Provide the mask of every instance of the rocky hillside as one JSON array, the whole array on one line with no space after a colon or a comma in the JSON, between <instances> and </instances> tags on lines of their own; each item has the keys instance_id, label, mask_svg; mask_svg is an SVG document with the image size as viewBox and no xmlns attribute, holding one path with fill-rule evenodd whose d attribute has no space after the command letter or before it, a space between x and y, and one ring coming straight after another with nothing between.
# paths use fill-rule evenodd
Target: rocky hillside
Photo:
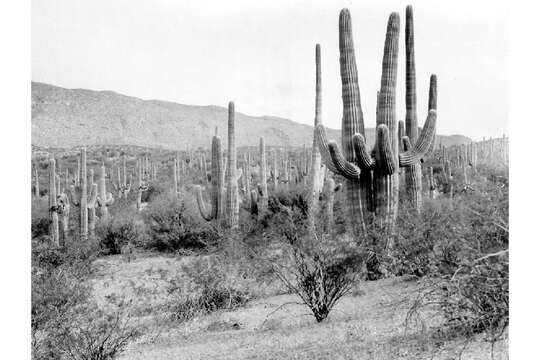
<instances>
[{"instance_id":1,"label":"rocky hillside","mask_svg":"<svg viewBox=\"0 0 540 360\"><path fill-rule=\"evenodd\" d=\"M41 147L68 148L79 145L109 145L120 144L177 150L200 146L209 147L216 125L220 134L226 138L227 108L217 106L195 106L155 100L144 100L119 94L111 91L94 91L82 89L67 89L37 82L32 82L32 144ZM255 117L236 112L237 146L257 145L260 136L264 136L268 146L299 146L312 144L312 126L301 124L287 119L268 116ZM441 136L443 146L471 141L463 135ZM340 130L329 129L329 138L339 140ZM374 129L366 129L367 142L372 144L374 137Z\"/></svg>"}]
</instances>

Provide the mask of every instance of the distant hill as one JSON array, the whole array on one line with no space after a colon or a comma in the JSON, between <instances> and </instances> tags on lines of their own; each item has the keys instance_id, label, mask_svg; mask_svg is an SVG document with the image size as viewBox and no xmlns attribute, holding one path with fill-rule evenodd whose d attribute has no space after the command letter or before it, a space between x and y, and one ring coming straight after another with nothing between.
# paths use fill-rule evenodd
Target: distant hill
<instances>
[{"instance_id":1,"label":"distant hill","mask_svg":"<svg viewBox=\"0 0 540 360\"><path fill-rule=\"evenodd\" d=\"M222 137L226 139L227 125L227 108L217 106L195 106L155 100L145 100L120 94L110 91L96 91L81 89L67 89L42 83L32 82L32 144L41 147L70 148L81 145L113 145L117 144L176 150L184 150L188 147L209 147L216 125ZM237 146L257 146L259 137L264 136L267 146L311 146L313 126L298 123L288 119L269 116L255 117L236 112L236 138ZM461 135L440 136L436 144L450 145L470 142L469 138ZM328 137L339 141L341 131L329 128ZM366 141L372 145L374 138L374 129L366 128Z\"/></svg>"}]
</instances>

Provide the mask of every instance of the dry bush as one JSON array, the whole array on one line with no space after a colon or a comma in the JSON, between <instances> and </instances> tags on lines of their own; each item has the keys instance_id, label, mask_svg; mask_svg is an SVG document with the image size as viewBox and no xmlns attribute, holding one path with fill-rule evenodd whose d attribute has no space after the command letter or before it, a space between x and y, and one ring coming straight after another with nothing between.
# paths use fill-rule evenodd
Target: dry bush
<instances>
[{"instance_id":1,"label":"dry bush","mask_svg":"<svg viewBox=\"0 0 540 360\"><path fill-rule=\"evenodd\" d=\"M144 243L146 238L145 228L144 223L135 219L116 215L117 216L106 219L99 222L96 228L96 235L99 240L102 255L113 255L120 254L123 247L129 244L134 245Z\"/></svg>"},{"instance_id":2,"label":"dry bush","mask_svg":"<svg viewBox=\"0 0 540 360\"><path fill-rule=\"evenodd\" d=\"M421 254L424 264L421 275L425 276L421 281L422 288L409 313L409 318L417 317L421 309L434 306L445 316L442 329L451 335L462 335L468 337L477 333L484 333L487 340L494 342L503 336L508 325L509 316L508 225L508 188L503 181L476 181L472 183L472 191L459 194L451 204L442 200L432 205L423 217L428 223L419 229L432 229L426 245L424 236L411 237L398 248L392 260L400 264L402 269L412 269L409 265L402 265L417 262L411 259Z\"/></svg>"},{"instance_id":3,"label":"dry bush","mask_svg":"<svg viewBox=\"0 0 540 360\"><path fill-rule=\"evenodd\" d=\"M175 320L186 321L196 316L224 309L230 310L243 305L252 298L249 288L238 271L238 267L219 258L215 255L194 258L190 264L182 266L182 271L189 279L187 285L185 277L178 277L171 280L168 291L174 299L169 308Z\"/></svg>"},{"instance_id":4,"label":"dry bush","mask_svg":"<svg viewBox=\"0 0 540 360\"><path fill-rule=\"evenodd\" d=\"M281 246L281 252L270 258L275 274L291 292L299 296L304 304L311 310L317 322L324 321L338 301L349 292L359 277L367 255L350 238L342 236L335 237L309 229L304 209L301 202L299 206L286 207L281 205L281 211L274 218L274 228L282 241Z\"/></svg>"},{"instance_id":5,"label":"dry bush","mask_svg":"<svg viewBox=\"0 0 540 360\"><path fill-rule=\"evenodd\" d=\"M132 319L123 306L111 312L106 312L93 303L88 303L70 309L63 322L55 329L54 334L56 338L55 345L64 358L75 360L111 360L120 355L127 345L141 334L141 329Z\"/></svg>"},{"instance_id":6,"label":"dry bush","mask_svg":"<svg viewBox=\"0 0 540 360\"><path fill-rule=\"evenodd\" d=\"M185 249L201 249L217 241L218 235L214 228L203 222L200 218L199 214L194 214L193 209L187 208L184 201L176 198L170 194L165 194L152 201L144 214L144 220L148 230L148 237L143 245L145 248L154 249L160 251L177 251Z\"/></svg>"}]
</instances>

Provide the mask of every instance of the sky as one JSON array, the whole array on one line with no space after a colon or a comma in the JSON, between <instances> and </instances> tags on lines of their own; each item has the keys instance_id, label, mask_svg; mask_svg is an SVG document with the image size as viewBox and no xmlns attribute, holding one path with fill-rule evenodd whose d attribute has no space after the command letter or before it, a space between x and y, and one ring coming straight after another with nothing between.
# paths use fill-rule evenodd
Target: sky
<instances>
[{"instance_id":1,"label":"sky","mask_svg":"<svg viewBox=\"0 0 540 360\"><path fill-rule=\"evenodd\" d=\"M108 90L145 99L158 99L193 105L218 105L226 107L229 100L235 101L236 111L255 116L270 115L282 117L306 124L313 124L315 95L315 44L321 44L323 124L333 128L341 128L342 109L338 38L338 19L341 8L346 7L351 11L355 49L364 119L367 127L375 127L375 100L380 81L386 25L390 12L399 11L401 22L397 98L397 118L405 119L405 79L404 46L405 6L411 2L414 12L418 115L420 125L426 118L430 73L438 76L438 134L462 134L477 140L487 137L498 137L508 132L507 10L501 2L473 1L335 1L237 0L233 1L185 0L130 0L32 0L32 80L68 88Z\"/></svg>"}]
</instances>

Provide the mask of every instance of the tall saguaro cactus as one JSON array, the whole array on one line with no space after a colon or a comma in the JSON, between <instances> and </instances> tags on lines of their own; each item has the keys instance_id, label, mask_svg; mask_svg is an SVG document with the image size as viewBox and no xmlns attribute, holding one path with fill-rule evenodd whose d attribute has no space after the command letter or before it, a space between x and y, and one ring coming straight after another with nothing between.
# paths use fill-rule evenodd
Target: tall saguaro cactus
<instances>
[{"instance_id":1,"label":"tall saguaro cactus","mask_svg":"<svg viewBox=\"0 0 540 360\"><path fill-rule=\"evenodd\" d=\"M406 55L406 133L411 143L416 142L418 137L418 128L416 104L416 75L415 66L414 43L414 31L413 14L412 5L407 5L406 10L405 39ZM410 200L414 208L419 211L422 206L422 173L420 163L416 163L405 168L405 175L406 193L408 200Z\"/></svg>"},{"instance_id":2,"label":"tall saguaro cactus","mask_svg":"<svg viewBox=\"0 0 540 360\"><path fill-rule=\"evenodd\" d=\"M223 191L222 193L223 185L223 177L222 173L223 169L223 156L221 148L221 140L218 136L214 136L212 140L211 178L211 212L207 211L202 195L202 188L198 184L195 188L197 201L200 213L203 218L208 221L216 220L218 223L222 217Z\"/></svg>"},{"instance_id":3,"label":"tall saguaro cactus","mask_svg":"<svg viewBox=\"0 0 540 360\"><path fill-rule=\"evenodd\" d=\"M381 86L377 98L376 127L376 142L373 151L369 152L366 148L364 126L360 102L360 97L354 52L350 12L344 8L340 14L340 63L342 83L343 114L342 123L342 153L335 142L327 142L326 131L322 125L318 125L316 130L319 149L328 168L344 177L350 228L355 236L365 235L365 220L371 221L376 219L389 230L393 229L397 215L399 195L399 183L398 166L405 167L418 162L428 149L434 137L436 121L436 110L430 110L423 130L415 144L403 153L399 153L399 142L395 106L399 29L399 16L396 12L391 14L388 21L382 66Z\"/></svg>"},{"instance_id":4,"label":"tall saguaro cactus","mask_svg":"<svg viewBox=\"0 0 540 360\"><path fill-rule=\"evenodd\" d=\"M84 241L88 240L88 209L87 186L86 150L87 148L82 148L80 154L79 164L78 168L80 172L78 176L79 181L79 185L71 185L70 192L70 200L73 205L79 207L80 211L79 216L79 220L80 230L79 235L80 241Z\"/></svg>"},{"instance_id":5,"label":"tall saguaro cactus","mask_svg":"<svg viewBox=\"0 0 540 360\"><path fill-rule=\"evenodd\" d=\"M227 227L234 229L238 228L239 205L238 192L238 180L236 164L237 160L235 141L235 109L234 102L230 101L228 107L228 157L227 155L228 162L226 178L226 192L225 215L225 219Z\"/></svg>"},{"instance_id":6,"label":"tall saguaro cactus","mask_svg":"<svg viewBox=\"0 0 540 360\"><path fill-rule=\"evenodd\" d=\"M49 163L49 216L50 220L49 229L49 233L51 240L56 246L60 246L59 228L58 215L59 210L57 202L56 181L56 173L55 160L51 159Z\"/></svg>"},{"instance_id":7,"label":"tall saguaro cactus","mask_svg":"<svg viewBox=\"0 0 540 360\"><path fill-rule=\"evenodd\" d=\"M37 163L35 163L34 166L34 182L35 180L34 189L34 195L37 197L41 196L40 195L39 176L39 171Z\"/></svg>"},{"instance_id":8,"label":"tall saguaro cactus","mask_svg":"<svg viewBox=\"0 0 540 360\"><path fill-rule=\"evenodd\" d=\"M264 137L261 137L259 146L260 158L259 174L260 180L259 192L258 201L258 210L259 218L263 217L266 211L268 203L267 177L267 172L266 153L265 142Z\"/></svg>"},{"instance_id":9,"label":"tall saguaro cactus","mask_svg":"<svg viewBox=\"0 0 540 360\"><path fill-rule=\"evenodd\" d=\"M106 190L106 170L105 165L103 162L100 169L99 188L98 194L97 201L99 209L99 213L102 219L108 218L108 206L114 203L114 198L112 194Z\"/></svg>"},{"instance_id":10,"label":"tall saguaro cactus","mask_svg":"<svg viewBox=\"0 0 540 360\"><path fill-rule=\"evenodd\" d=\"M309 187L310 191L308 211L309 211L308 217L309 219L310 225L313 229L314 223L314 215L317 210L318 198L323 186L320 174L321 172L321 155L317 146L316 136L315 135L316 127L322 123L321 118L322 99L321 70L320 45L316 43L315 52L316 76L315 107L314 130L311 158L311 169L309 173Z\"/></svg>"}]
</instances>

